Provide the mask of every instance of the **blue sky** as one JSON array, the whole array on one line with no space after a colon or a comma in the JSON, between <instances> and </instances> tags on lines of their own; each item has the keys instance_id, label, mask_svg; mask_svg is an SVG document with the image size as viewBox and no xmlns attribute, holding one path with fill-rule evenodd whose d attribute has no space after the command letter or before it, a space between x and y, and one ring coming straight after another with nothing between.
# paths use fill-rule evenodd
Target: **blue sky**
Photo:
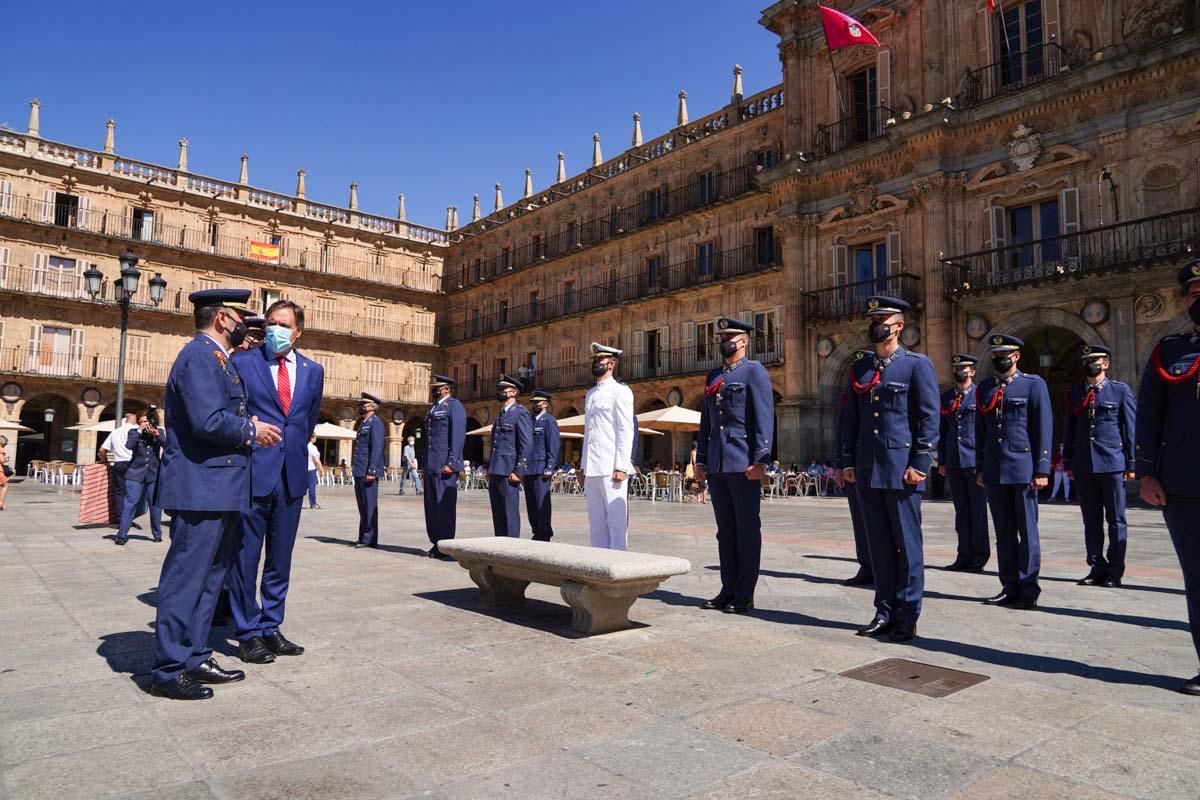
<instances>
[{"instance_id":1,"label":"blue sky","mask_svg":"<svg viewBox=\"0 0 1200 800\"><path fill-rule=\"evenodd\" d=\"M704 0L491 3L466 0L454 3L331 3L263 1L188 3L59 0L53 3L19 3L4 16L10 64L0 85L0 122L23 132L31 97L41 99L41 136L99 150L107 118L116 119L116 152L131 158L174 166L180 138L188 138L190 171L235 181L243 152L250 154L250 183L285 194L294 191L297 169L305 167L310 200L346 205L351 181L358 181L360 209L394 216L397 194L404 191L410 221L442 227L447 204L457 204L462 224L470 217L472 193L479 193L484 214L491 210L495 183L502 182L506 203L520 198L526 166L533 169L535 191L554 180L557 151L565 152L568 176L590 164L593 132L600 133L606 159L629 147L633 113L639 111L647 140L674 127L678 92L685 88L693 120L728 103L734 63L743 65L746 96L780 82L776 38L757 23L766 2Z\"/></svg>"}]
</instances>

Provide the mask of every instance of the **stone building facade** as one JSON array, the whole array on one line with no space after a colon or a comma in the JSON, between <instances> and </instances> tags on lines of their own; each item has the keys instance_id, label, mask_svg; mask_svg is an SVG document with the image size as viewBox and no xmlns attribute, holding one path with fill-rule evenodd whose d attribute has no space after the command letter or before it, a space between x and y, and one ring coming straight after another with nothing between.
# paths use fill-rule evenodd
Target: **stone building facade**
<instances>
[{"instance_id":1,"label":"stone building facade","mask_svg":"<svg viewBox=\"0 0 1200 800\"><path fill-rule=\"evenodd\" d=\"M112 418L118 367L120 316L114 285L122 252L133 252L142 278L131 304L126 365L126 409L139 410L160 403L171 363L194 329L187 294L203 288L238 286L253 289L251 305L260 312L276 299L292 299L306 308L306 328L300 348L326 368L324 418L347 426L354 420L354 400L364 388L383 397L397 462L403 425L421 420L431 366L438 358L435 336L447 234L400 220L359 212L353 185L347 208L308 201L301 170L294 195L281 195L250 186L245 155L237 181L224 181L189 172L185 140L175 169L117 155L113 122L99 151L63 145L41 136L39 104L34 100L26 133L0 132L0 412L34 429L34 439L21 438L18 462L45 457L87 463L95 457L96 433L69 428ZM86 292L83 275L92 265L106 276L101 293L94 299ZM164 299L157 306L151 301L149 282L157 274L168 283ZM349 459L348 444L327 450L327 460Z\"/></svg>"},{"instance_id":2,"label":"stone building facade","mask_svg":"<svg viewBox=\"0 0 1200 800\"><path fill-rule=\"evenodd\" d=\"M1002 0L991 14L985 0L859 0L829 3L862 21L882 45L827 52L814 0L781 0L762 12L761 23L780 38L781 83L747 97L737 68L728 105L693 120L681 92L676 128L645 141L636 114L629 148L606 160L597 136L591 166L569 177L561 156L554 184L536 193L529 172L520 201L506 205L497 185L493 211L458 227L453 207L441 232L357 212L308 203L302 191L283 196L173 170L55 144L38 137L1 132L0 239L10 277L0 282L4 327L0 379L22 384L21 406L6 402L5 416L29 416L33 396L58 394L73 421L96 415L80 394L95 385L109 403L115 314L111 301L80 301L61 261L86 259L113 274L116 255L129 245L171 284L167 306L204 280L236 280L291 296L310 307L309 351L332 359L329 419L344 419L346 398L381 375L398 424L417 432L428 370L454 374L474 427L491 422L495 378L504 371L555 393L558 416L577 414L590 381L588 345L594 339L626 350L618 375L632 384L639 413L674 403L698 409L704 372L719 362L712 324L720 315L738 315L756 324L752 355L768 365L777 400L777 457L786 463L826 457L851 354L866 343L862 306L871 293L897 295L915 306L904 343L931 356L944 383L951 352L984 353L988 336L1007 332L1027 340L1022 368L1045 375L1059 410L1066 387L1079 379L1077 351L1085 341L1113 347L1115 378L1135 383L1155 341L1189 326L1173 282L1176 270L1200 245L1200 0ZM166 364L188 326L169 306L135 314L153 363ZM84 374L67 378L28 368L30 353L60 352L93 356ZM687 458L689 434L645 439L645 461ZM279 266L255 262L244 248L275 235L283 240ZM30 334L34 324L55 328L53 349ZM483 458L486 439L474 437L468 455ZM146 211L152 212L154 236L144 237ZM61 195L81 198L61 212Z\"/></svg>"}]
</instances>

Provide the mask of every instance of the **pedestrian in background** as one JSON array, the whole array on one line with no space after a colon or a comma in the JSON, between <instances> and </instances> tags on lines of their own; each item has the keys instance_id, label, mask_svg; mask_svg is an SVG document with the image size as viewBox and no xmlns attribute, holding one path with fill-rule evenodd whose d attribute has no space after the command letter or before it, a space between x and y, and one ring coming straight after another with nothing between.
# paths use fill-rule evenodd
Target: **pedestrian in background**
<instances>
[{"instance_id":1,"label":"pedestrian in background","mask_svg":"<svg viewBox=\"0 0 1200 800\"><path fill-rule=\"evenodd\" d=\"M5 502L9 488L8 479L13 471L8 462L8 458L6 448L8 441L7 437L0 436L0 510L6 510Z\"/></svg>"},{"instance_id":2,"label":"pedestrian in background","mask_svg":"<svg viewBox=\"0 0 1200 800\"><path fill-rule=\"evenodd\" d=\"M310 439L307 447L308 461L308 496L310 509L319 509L320 507L317 501L317 491L318 479L323 471L319 450L315 444L316 438L315 433Z\"/></svg>"},{"instance_id":3,"label":"pedestrian in background","mask_svg":"<svg viewBox=\"0 0 1200 800\"><path fill-rule=\"evenodd\" d=\"M399 489L399 495L405 495L405 482L411 478L416 496L422 494L414 437L408 436L402 452L402 470Z\"/></svg>"},{"instance_id":4,"label":"pedestrian in background","mask_svg":"<svg viewBox=\"0 0 1200 800\"><path fill-rule=\"evenodd\" d=\"M363 391L359 405L359 413L362 418L358 430L352 458L352 471L359 514L359 532L355 548L369 547L378 548L378 515L377 504L379 479L384 473L383 455L385 432L384 425L375 413L382 402L375 396Z\"/></svg>"},{"instance_id":5,"label":"pedestrian in background","mask_svg":"<svg viewBox=\"0 0 1200 800\"><path fill-rule=\"evenodd\" d=\"M110 493L111 506L119 519L124 507L126 492L126 477L132 453L128 445L130 431L137 431L137 414L128 412L103 441L97 453L97 460L109 464L110 480L111 484Z\"/></svg>"},{"instance_id":6,"label":"pedestrian in background","mask_svg":"<svg viewBox=\"0 0 1200 800\"><path fill-rule=\"evenodd\" d=\"M115 545L125 545L128 539L128 533L137 508L144 500L148 502L150 522L153 541L162 542L161 509L157 503L157 483L162 450L166 444L165 431L157 425L157 410L151 406L155 419L151 420L148 413L137 414L137 427L129 432L126 444L131 453L129 464L125 477L125 496Z\"/></svg>"}]
</instances>

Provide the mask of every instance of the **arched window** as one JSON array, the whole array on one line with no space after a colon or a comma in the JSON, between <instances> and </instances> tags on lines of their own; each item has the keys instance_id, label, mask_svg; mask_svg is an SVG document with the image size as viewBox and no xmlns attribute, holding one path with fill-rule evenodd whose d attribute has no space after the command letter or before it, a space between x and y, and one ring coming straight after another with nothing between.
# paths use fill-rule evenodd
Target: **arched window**
<instances>
[{"instance_id":1,"label":"arched window","mask_svg":"<svg viewBox=\"0 0 1200 800\"><path fill-rule=\"evenodd\" d=\"M1179 210L1182 206L1181 192L1182 182L1180 172L1175 166L1168 164L1160 164L1147 171L1143 177L1141 187L1143 216L1152 216Z\"/></svg>"}]
</instances>

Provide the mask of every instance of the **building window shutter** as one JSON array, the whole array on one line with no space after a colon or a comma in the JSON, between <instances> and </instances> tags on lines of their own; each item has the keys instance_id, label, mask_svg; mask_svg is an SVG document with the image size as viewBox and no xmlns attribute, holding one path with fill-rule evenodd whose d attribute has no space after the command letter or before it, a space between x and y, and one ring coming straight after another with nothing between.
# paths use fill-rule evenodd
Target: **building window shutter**
<instances>
[{"instance_id":1,"label":"building window shutter","mask_svg":"<svg viewBox=\"0 0 1200 800\"><path fill-rule=\"evenodd\" d=\"M1052 41L1061 44L1060 25L1060 5L1059 0L1044 0L1042 5L1044 17L1045 37L1046 42Z\"/></svg>"},{"instance_id":2,"label":"building window shutter","mask_svg":"<svg viewBox=\"0 0 1200 800\"><path fill-rule=\"evenodd\" d=\"M42 337L42 325L33 322L30 327L28 350L28 359L27 370L32 371L37 371L40 363L40 356Z\"/></svg>"},{"instance_id":3,"label":"building window shutter","mask_svg":"<svg viewBox=\"0 0 1200 800\"><path fill-rule=\"evenodd\" d=\"M7 216L12 216L12 185L10 181L0 180L0 215Z\"/></svg>"},{"instance_id":4,"label":"building window shutter","mask_svg":"<svg viewBox=\"0 0 1200 800\"><path fill-rule=\"evenodd\" d=\"M900 231L892 231L887 234L887 258L888 262L887 271L887 275L896 275L903 272L904 266L902 254L902 236Z\"/></svg>"},{"instance_id":5,"label":"building window shutter","mask_svg":"<svg viewBox=\"0 0 1200 800\"><path fill-rule=\"evenodd\" d=\"M695 323L689 321L682 323L682 342L684 358L683 361L688 371L695 369L695 338L696 334Z\"/></svg>"},{"instance_id":6,"label":"building window shutter","mask_svg":"<svg viewBox=\"0 0 1200 800\"><path fill-rule=\"evenodd\" d=\"M977 15L977 57L978 61L977 68L982 68L992 63L993 33L993 14L988 12L986 3L981 3Z\"/></svg>"},{"instance_id":7,"label":"building window shutter","mask_svg":"<svg viewBox=\"0 0 1200 800\"><path fill-rule=\"evenodd\" d=\"M985 249L1000 248L1005 247L1007 243L1007 209L1001 206L989 206L985 223L985 236L990 236L990 241L985 241Z\"/></svg>"},{"instance_id":8,"label":"building window shutter","mask_svg":"<svg viewBox=\"0 0 1200 800\"><path fill-rule=\"evenodd\" d=\"M41 221L49 224L53 224L55 217L55 205L56 193L54 189L47 188L43 190L43 204L42 208Z\"/></svg>"},{"instance_id":9,"label":"building window shutter","mask_svg":"<svg viewBox=\"0 0 1200 800\"><path fill-rule=\"evenodd\" d=\"M8 279L8 268L11 249L7 247L0 247L0 288L6 288Z\"/></svg>"},{"instance_id":10,"label":"building window shutter","mask_svg":"<svg viewBox=\"0 0 1200 800\"><path fill-rule=\"evenodd\" d=\"M635 330L633 333L633 350L634 362L633 377L642 377L645 373L646 367L644 355L645 353L645 332L640 330Z\"/></svg>"},{"instance_id":11,"label":"building window shutter","mask_svg":"<svg viewBox=\"0 0 1200 800\"><path fill-rule=\"evenodd\" d=\"M668 369L670 366L670 325L663 325L660 331L659 364L659 369Z\"/></svg>"},{"instance_id":12,"label":"building window shutter","mask_svg":"<svg viewBox=\"0 0 1200 800\"><path fill-rule=\"evenodd\" d=\"M834 245L830 248L831 256L831 277L835 286L842 286L849 283L849 250L847 245Z\"/></svg>"},{"instance_id":13,"label":"building window shutter","mask_svg":"<svg viewBox=\"0 0 1200 800\"><path fill-rule=\"evenodd\" d=\"M1069 258L1077 257L1079 252L1079 233L1081 229L1079 194L1079 189L1075 187L1069 187L1061 190L1060 197L1061 234L1064 238L1064 244L1063 255Z\"/></svg>"},{"instance_id":14,"label":"building window shutter","mask_svg":"<svg viewBox=\"0 0 1200 800\"><path fill-rule=\"evenodd\" d=\"M90 216L90 198L85 196L78 197L78 212L76 222L76 226L81 229L88 230L93 228Z\"/></svg>"},{"instance_id":15,"label":"building window shutter","mask_svg":"<svg viewBox=\"0 0 1200 800\"><path fill-rule=\"evenodd\" d=\"M877 95L879 104L891 109L890 78L891 51L887 49L880 48L877 57ZM876 124L882 129L883 119L877 119Z\"/></svg>"},{"instance_id":16,"label":"building window shutter","mask_svg":"<svg viewBox=\"0 0 1200 800\"><path fill-rule=\"evenodd\" d=\"M82 370L83 347L85 331L81 328L75 328L71 330L70 373L74 375L82 375Z\"/></svg>"},{"instance_id":17,"label":"building window shutter","mask_svg":"<svg viewBox=\"0 0 1200 800\"><path fill-rule=\"evenodd\" d=\"M75 261L76 287L76 295L81 298L85 298L85 284L84 273L90 265L86 262L80 259ZM148 285L144 280L139 283L139 290Z\"/></svg>"},{"instance_id":18,"label":"building window shutter","mask_svg":"<svg viewBox=\"0 0 1200 800\"><path fill-rule=\"evenodd\" d=\"M32 291L36 293L43 292L45 287L45 276L47 265L47 255L43 253L35 253L34 258L34 269L32 285Z\"/></svg>"}]
</instances>

